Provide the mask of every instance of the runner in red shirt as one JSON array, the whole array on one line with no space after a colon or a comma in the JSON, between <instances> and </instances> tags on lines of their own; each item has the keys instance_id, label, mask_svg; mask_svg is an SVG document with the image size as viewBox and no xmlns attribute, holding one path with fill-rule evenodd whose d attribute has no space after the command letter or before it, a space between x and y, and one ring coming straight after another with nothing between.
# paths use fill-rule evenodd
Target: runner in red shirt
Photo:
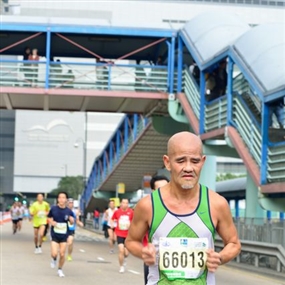
<instances>
[{"instance_id":1,"label":"runner in red shirt","mask_svg":"<svg viewBox=\"0 0 285 285\"><path fill-rule=\"evenodd\" d=\"M128 199L124 198L121 201L121 203L120 208L114 212L112 219L113 222L117 222L117 227L116 225L115 231L117 238L118 248L119 252L118 253L120 269L119 271L120 273L124 273L126 264L125 259L128 255L128 251L125 247L124 243L127 236L129 227L131 222L133 218L133 211L132 209L128 207Z\"/></svg>"}]
</instances>

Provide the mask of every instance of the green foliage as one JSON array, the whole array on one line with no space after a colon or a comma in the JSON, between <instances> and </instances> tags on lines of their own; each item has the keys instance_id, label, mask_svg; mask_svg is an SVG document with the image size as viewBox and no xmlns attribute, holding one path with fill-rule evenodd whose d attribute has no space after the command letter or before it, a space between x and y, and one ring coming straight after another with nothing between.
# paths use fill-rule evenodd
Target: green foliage
<instances>
[{"instance_id":1,"label":"green foliage","mask_svg":"<svg viewBox=\"0 0 285 285\"><path fill-rule=\"evenodd\" d=\"M77 199L79 194L81 194L83 190L84 186L83 177L81 176L68 176L64 177L59 181L58 186L57 188L52 190L49 194L53 196L57 196L58 193L62 191L66 192L70 198Z\"/></svg>"},{"instance_id":2,"label":"green foliage","mask_svg":"<svg viewBox=\"0 0 285 285\"><path fill-rule=\"evenodd\" d=\"M216 180L217 182L219 181L223 181L232 179L237 178L244 177L247 175L245 174L237 175L229 173L225 173L227 174L221 174L216 176Z\"/></svg>"}]
</instances>

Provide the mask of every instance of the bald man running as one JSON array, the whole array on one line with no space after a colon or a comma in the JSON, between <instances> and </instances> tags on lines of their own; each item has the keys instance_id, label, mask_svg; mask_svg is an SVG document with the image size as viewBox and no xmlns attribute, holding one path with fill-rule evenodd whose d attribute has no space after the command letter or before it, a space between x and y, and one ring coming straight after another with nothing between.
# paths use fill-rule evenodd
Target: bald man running
<instances>
[{"instance_id":1,"label":"bald man running","mask_svg":"<svg viewBox=\"0 0 285 285\"><path fill-rule=\"evenodd\" d=\"M134 215L125 244L130 253L142 259L149 266L148 285L161 284L181 284L192 284L215 285L215 273L220 265L227 263L239 254L241 247L233 221L228 203L223 197L199 183L200 174L206 158L202 151L202 143L199 137L189 132L181 132L172 136L168 142L167 155L163 156L164 165L171 175L169 183L139 201L135 208ZM224 248L219 252L215 252L214 245L214 238L216 231L224 242ZM148 230L150 241L147 246L143 246L141 241Z\"/></svg>"}]
</instances>

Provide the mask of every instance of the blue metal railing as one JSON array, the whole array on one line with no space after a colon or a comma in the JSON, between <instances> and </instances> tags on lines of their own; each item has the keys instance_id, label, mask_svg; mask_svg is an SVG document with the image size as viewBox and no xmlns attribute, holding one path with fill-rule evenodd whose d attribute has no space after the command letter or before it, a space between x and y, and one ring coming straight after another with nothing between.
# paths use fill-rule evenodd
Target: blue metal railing
<instances>
[{"instance_id":1,"label":"blue metal railing","mask_svg":"<svg viewBox=\"0 0 285 285\"><path fill-rule=\"evenodd\" d=\"M233 93L231 97L232 103L232 110L230 110L230 117L227 117L227 103L228 97L225 95L220 97L205 104L205 112L204 131L206 132L230 125L234 126L239 133L253 158L259 167L263 166L262 155L262 147L265 142L262 136L261 119L262 104L251 89L249 84L244 78L243 74L240 74L233 79ZM266 181L266 183L279 182L284 182L285 174L285 140L273 143L269 141L266 149L267 153L265 177L260 177L260 181ZM198 120L200 120L201 96L198 91L195 80L191 75L188 70L184 70L183 81L183 89L188 100ZM248 104L255 107L257 114L253 114ZM249 96L250 101L246 102L244 98L244 93Z\"/></svg>"},{"instance_id":2,"label":"blue metal railing","mask_svg":"<svg viewBox=\"0 0 285 285\"><path fill-rule=\"evenodd\" d=\"M88 203L91 198L93 194L94 190L98 189L108 176L112 172L116 166L145 129L148 125L150 123L148 119L140 115L135 114L133 115L127 115L123 118L116 131L105 148L99 156L95 160L85 188L82 194L80 203L81 209L85 209L86 203Z\"/></svg>"},{"instance_id":3,"label":"blue metal railing","mask_svg":"<svg viewBox=\"0 0 285 285\"><path fill-rule=\"evenodd\" d=\"M60 61L62 62L29 61L5 60L1 59L0 63L1 67L0 72L1 82L1 86L26 87L34 87L50 89L60 89L64 88L98 90L119 90L157 92L165 92L169 91L168 66L150 65L116 64L112 63L76 62ZM173 88L177 89L177 83L175 80Z\"/></svg>"}]
</instances>

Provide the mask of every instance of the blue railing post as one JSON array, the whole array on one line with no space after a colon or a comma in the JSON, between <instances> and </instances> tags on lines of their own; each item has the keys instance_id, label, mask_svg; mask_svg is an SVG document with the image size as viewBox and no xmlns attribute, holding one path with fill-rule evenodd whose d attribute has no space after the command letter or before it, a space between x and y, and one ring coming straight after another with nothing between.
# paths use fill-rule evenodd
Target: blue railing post
<instances>
[{"instance_id":1,"label":"blue railing post","mask_svg":"<svg viewBox=\"0 0 285 285\"><path fill-rule=\"evenodd\" d=\"M118 162L120 158L120 146L121 148L120 143L120 130L117 130L116 137L116 162Z\"/></svg>"},{"instance_id":2,"label":"blue railing post","mask_svg":"<svg viewBox=\"0 0 285 285\"><path fill-rule=\"evenodd\" d=\"M239 201L237 198L235 201L235 218L239 218Z\"/></svg>"},{"instance_id":3,"label":"blue railing post","mask_svg":"<svg viewBox=\"0 0 285 285\"><path fill-rule=\"evenodd\" d=\"M103 175L102 175L104 179L106 176L106 169L107 165L106 152L104 152L103 155Z\"/></svg>"},{"instance_id":4,"label":"blue railing post","mask_svg":"<svg viewBox=\"0 0 285 285\"><path fill-rule=\"evenodd\" d=\"M170 92L170 88L171 74L171 62L172 61L168 60L167 71L167 91ZM167 40L166 43L168 47L168 59L172 58L171 57L171 46L169 42Z\"/></svg>"},{"instance_id":5,"label":"blue railing post","mask_svg":"<svg viewBox=\"0 0 285 285\"><path fill-rule=\"evenodd\" d=\"M97 183L99 187L100 184L102 175L103 175L102 163L101 160L98 160L98 166L97 179Z\"/></svg>"},{"instance_id":6,"label":"blue railing post","mask_svg":"<svg viewBox=\"0 0 285 285\"><path fill-rule=\"evenodd\" d=\"M137 137L138 125L138 116L139 115L135 114L133 116L133 141L135 141Z\"/></svg>"},{"instance_id":7,"label":"blue railing post","mask_svg":"<svg viewBox=\"0 0 285 285\"><path fill-rule=\"evenodd\" d=\"M129 132L129 128L128 124L129 118L128 116L125 117L124 126L124 152L125 154L128 148L128 144Z\"/></svg>"},{"instance_id":8,"label":"blue railing post","mask_svg":"<svg viewBox=\"0 0 285 285\"><path fill-rule=\"evenodd\" d=\"M232 122L232 118L233 96L232 98L233 90L233 61L229 56L228 59L228 66L227 75L227 125L231 125L229 124Z\"/></svg>"},{"instance_id":9,"label":"blue railing post","mask_svg":"<svg viewBox=\"0 0 285 285\"><path fill-rule=\"evenodd\" d=\"M285 212L280 212L279 216L280 220L280 221L284 221L285 216L284 213Z\"/></svg>"},{"instance_id":10,"label":"blue railing post","mask_svg":"<svg viewBox=\"0 0 285 285\"><path fill-rule=\"evenodd\" d=\"M175 56L175 42L176 38L174 37L172 37L171 42L171 57L169 59L171 65L170 72L171 70L170 77L170 84L169 93L172 94L173 94L174 90L174 72Z\"/></svg>"},{"instance_id":11,"label":"blue railing post","mask_svg":"<svg viewBox=\"0 0 285 285\"><path fill-rule=\"evenodd\" d=\"M178 93L182 91L182 82L183 64L183 42L180 36L178 38L178 49L177 60L178 64L177 67L177 91Z\"/></svg>"},{"instance_id":12,"label":"blue railing post","mask_svg":"<svg viewBox=\"0 0 285 285\"><path fill-rule=\"evenodd\" d=\"M267 161L268 148L269 124L269 106L263 102L261 103L263 104L262 113L262 126L261 133L263 134L262 137L261 156L261 166L260 175L261 175L260 179L260 183L262 184L266 184L267 180Z\"/></svg>"},{"instance_id":13,"label":"blue railing post","mask_svg":"<svg viewBox=\"0 0 285 285\"><path fill-rule=\"evenodd\" d=\"M111 171L113 167L113 143L111 140L109 147L109 171Z\"/></svg>"},{"instance_id":14,"label":"blue railing post","mask_svg":"<svg viewBox=\"0 0 285 285\"><path fill-rule=\"evenodd\" d=\"M46 33L46 67L45 84L45 89L48 89L49 87L49 81L50 75L49 77L50 65L50 54L51 48L50 50L51 44L51 33L49 29L48 29Z\"/></svg>"},{"instance_id":15,"label":"blue railing post","mask_svg":"<svg viewBox=\"0 0 285 285\"><path fill-rule=\"evenodd\" d=\"M272 216L272 215L271 211L267 211L267 220L270 221Z\"/></svg>"},{"instance_id":16,"label":"blue railing post","mask_svg":"<svg viewBox=\"0 0 285 285\"><path fill-rule=\"evenodd\" d=\"M204 124L205 126L205 105L206 101L205 94L206 84L205 75L203 71L200 71L200 113L199 130L199 134L203 134L205 129Z\"/></svg>"}]
</instances>

